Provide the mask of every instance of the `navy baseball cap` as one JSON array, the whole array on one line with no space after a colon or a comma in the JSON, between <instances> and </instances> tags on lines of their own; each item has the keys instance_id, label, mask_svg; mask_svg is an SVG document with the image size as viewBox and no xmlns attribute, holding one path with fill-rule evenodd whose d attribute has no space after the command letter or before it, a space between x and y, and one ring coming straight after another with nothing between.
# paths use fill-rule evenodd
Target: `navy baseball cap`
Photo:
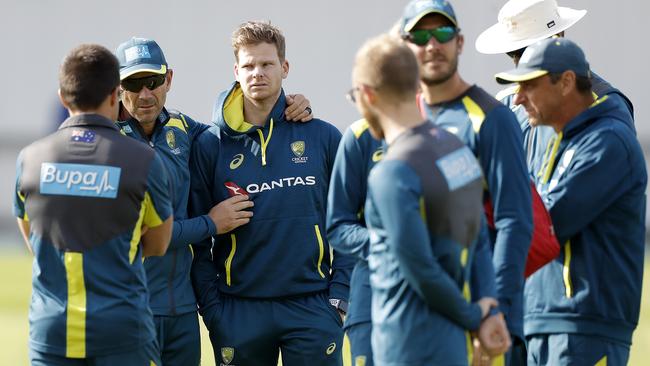
<instances>
[{"instance_id":1,"label":"navy baseball cap","mask_svg":"<svg viewBox=\"0 0 650 366\"><path fill-rule=\"evenodd\" d=\"M522 55L516 68L509 71L499 73L495 75L496 81L501 84L506 84L531 80L550 73L552 74L561 73L571 70L578 76L587 77L591 76L590 69L584 53L578 45L571 41L565 38L549 38L528 46Z\"/></svg>"},{"instance_id":2,"label":"navy baseball cap","mask_svg":"<svg viewBox=\"0 0 650 366\"><path fill-rule=\"evenodd\" d=\"M453 8L447 0L411 0L404 10L402 18L402 33L409 33L421 19L430 14L441 14L452 22L455 27L458 27L456 16Z\"/></svg>"},{"instance_id":3,"label":"navy baseball cap","mask_svg":"<svg viewBox=\"0 0 650 366\"><path fill-rule=\"evenodd\" d=\"M116 55L118 59L120 68L120 79L123 80L134 74L142 72L149 72L157 74L165 74L168 66L162 50L154 40L134 37L129 40L119 45L116 51Z\"/></svg>"}]
</instances>

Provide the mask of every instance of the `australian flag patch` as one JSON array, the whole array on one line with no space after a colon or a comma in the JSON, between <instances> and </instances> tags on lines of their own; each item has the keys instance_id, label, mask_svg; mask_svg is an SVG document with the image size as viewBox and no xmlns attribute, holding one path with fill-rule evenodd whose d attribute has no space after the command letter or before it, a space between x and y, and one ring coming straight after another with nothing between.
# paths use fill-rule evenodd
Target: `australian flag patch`
<instances>
[{"instance_id":1,"label":"australian flag patch","mask_svg":"<svg viewBox=\"0 0 650 366\"><path fill-rule=\"evenodd\" d=\"M90 143L94 142L95 140L95 136L96 136L95 132L88 130L77 129L73 129L71 135L71 141L77 142Z\"/></svg>"}]
</instances>

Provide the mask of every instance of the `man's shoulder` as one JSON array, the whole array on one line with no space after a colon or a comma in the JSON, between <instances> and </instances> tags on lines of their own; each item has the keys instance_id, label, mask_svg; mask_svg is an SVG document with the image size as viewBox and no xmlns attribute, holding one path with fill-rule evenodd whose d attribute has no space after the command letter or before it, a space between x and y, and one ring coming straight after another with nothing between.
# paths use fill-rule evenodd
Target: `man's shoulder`
<instances>
[{"instance_id":1,"label":"man's shoulder","mask_svg":"<svg viewBox=\"0 0 650 366\"><path fill-rule=\"evenodd\" d=\"M472 110L480 109L484 115L489 114L493 110L497 108L505 107L503 103L499 102L496 98L479 86L475 85L469 88L463 96L462 101L469 113Z\"/></svg>"}]
</instances>

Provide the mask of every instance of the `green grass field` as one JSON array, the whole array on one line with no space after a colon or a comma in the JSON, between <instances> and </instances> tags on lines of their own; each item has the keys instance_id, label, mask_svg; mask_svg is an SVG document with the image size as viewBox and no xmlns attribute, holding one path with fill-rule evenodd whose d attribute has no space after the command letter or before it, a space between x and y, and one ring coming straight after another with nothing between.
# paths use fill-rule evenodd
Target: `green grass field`
<instances>
[{"instance_id":1,"label":"green grass field","mask_svg":"<svg viewBox=\"0 0 650 366\"><path fill-rule=\"evenodd\" d=\"M3 251L0 256L0 290L3 295L0 299L0 323L2 327L0 334L0 343L2 347L0 354L0 365L28 365L27 353L28 325L27 317L29 300L31 288L31 257L26 253L14 251ZM634 336L629 365L647 365L650 354L650 270L645 270L640 323ZM207 332L202 325L202 365L211 366L215 364ZM345 357L344 361L346 366L350 365L349 358ZM646 259L646 269L650 268L650 259ZM347 354L346 346L343 354Z\"/></svg>"}]
</instances>

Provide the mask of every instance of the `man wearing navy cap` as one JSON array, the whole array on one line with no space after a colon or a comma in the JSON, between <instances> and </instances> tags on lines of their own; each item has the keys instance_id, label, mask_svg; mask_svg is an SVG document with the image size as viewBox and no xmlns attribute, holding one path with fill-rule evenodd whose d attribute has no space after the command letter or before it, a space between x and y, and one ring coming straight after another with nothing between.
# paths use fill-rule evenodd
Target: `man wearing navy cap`
<instances>
[{"instance_id":1,"label":"man wearing navy cap","mask_svg":"<svg viewBox=\"0 0 650 366\"><path fill-rule=\"evenodd\" d=\"M526 301L524 332L528 342L528 365L623 365L627 363L632 336L639 317L645 238L645 191L647 176L643 154L633 131L622 119L618 102L608 95L596 100L592 92L590 69L583 52L576 44L566 39L546 39L528 47L522 55L517 68L495 75L499 83L517 82L520 88L513 101L524 108L533 124L552 127L557 134L541 164L541 176L536 177L537 187L551 216L557 237L562 245L560 256L528 278L525 289Z\"/></svg>"},{"instance_id":2,"label":"man wearing navy cap","mask_svg":"<svg viewBox=\"0 0 650 366\"><path fill-rule=\"evenodd\" d=\"M416 56L420 65L420 81L421 93L419 100L422 113L437 125L455 134L469 147L480 162L485 182L484 202L486 207L494 207L487 210L490 227L490 237L493 250L493 263L496 276L496 289L500 309L504 316L513 339L513 350L506 355L507 364L512 357L523 359L522 322L524 270L532 234L531 184L527 172L523 150L521 130L513 113L478 86L471 85L462 79L458 71L458 60L464 45L464 38L460 31L455 13L450 3L443 0L412 0L405 9L402 19L401 35ZM472 294L472 298L481 298L480 294Z\"/></svg>"}]
</instances>

